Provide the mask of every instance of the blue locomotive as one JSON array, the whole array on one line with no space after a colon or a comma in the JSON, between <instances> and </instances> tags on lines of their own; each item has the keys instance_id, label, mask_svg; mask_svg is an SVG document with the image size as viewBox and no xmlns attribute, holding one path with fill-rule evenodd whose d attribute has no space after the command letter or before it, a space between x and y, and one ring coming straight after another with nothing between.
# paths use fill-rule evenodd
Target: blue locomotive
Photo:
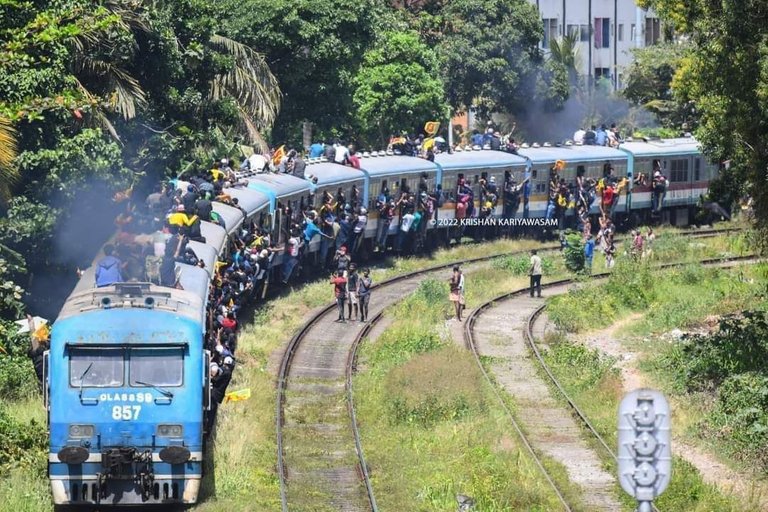
<instances>
[{"instance_id":1,"label":"blue locomotive","mask_svg":"<svg viewBox=\"0 0 768 512\"><path fill-rule=\"evenodd\" d=\"M437 155L435 161L380 153L364 156L359 170L323 161L311 161L306 171L312 180L283 175L251 175L246 186L224 190L229 196L238 199L238 208L215 202L213 207L226 228L204 221L201 229L206 243L188 242L205 267L175 264L181 289L140 282L125 282L94 289L95 266L87 270L64 305L53 327L50 353L46 356L45 400L50 426L49 474L55 505L94 505L191 504L197 501L203 474L205 427L211 403L208 371L210 354L205 351L206 313L209 288L217 260L227 252L230 237L242 228L254 224L271 234L272 243L279 247L286 241L287 212L319 207L323 192L343 193L369 209L371 218L363 236L368 243L376 232L375 200L381 191L415 190L423 179L431 190L440 190L444 199L437 215L446 220L455 217L457 181L479 188L482 181L492 178L501 184L512 175L529 177L531 189L528 215L541 218L545 212L548 170L558 159L567 162L562 177L572 182L579 167L589 176L600 179L605 161L611 162L620 177L630 177L628 190L619 203L618 213L644 215L650 211L650 189L632 186L631 177L651 171L652 162L658 159L671 174L666 210L675 212L679 224L686 221L697 200L717 173L717 166L706 161L693 138L666 141L625 143L618 149L590 146L522 147L517 155L496 151L466 151ZM392 219L390 236L398 231L398 219ZM280 265L281 254L276 251L272 266ZM319 250L317 240L309 244L310 253ZM432 234L441 227L429 225Z\"/></svg>"}]
</instances>

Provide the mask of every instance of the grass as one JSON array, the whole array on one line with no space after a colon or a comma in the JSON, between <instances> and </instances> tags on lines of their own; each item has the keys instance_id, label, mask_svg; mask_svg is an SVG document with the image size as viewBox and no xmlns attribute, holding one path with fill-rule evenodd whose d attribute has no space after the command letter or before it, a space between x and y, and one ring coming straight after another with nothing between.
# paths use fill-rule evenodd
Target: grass
<instances>
[{"instance_id":1,"label":"grass","mask_svg":"<svg viewBox=\"0 0 768 512\"><path fill-rule=\"evenodd\" d=\"M570 341L561 334L552 334L546 341L549 347L544 356L548 365L570 396L579 406L609 446L615 448L617 444L616 430L618 406L623 396L620 373L615 364L615 360L596 351ZM672 477L669 488L654 502L661 511L724 512L746 512L754 509L734 498L722 494L714 486L706 484L696 469L680 457L674 456ZM612 458L604 450L596 447L596 451L611 468L611 472L615 474L616 468ZM624 510L634 510L635 502L622 492ZM675 413L675 424L679 418Z\"/></svg>"},{"instance_id":2,"label":"grass","mask_svg":"<svg viewBox=\"0 0 768 512\"><path fill-rule=\"evenodd\" d=\"M253 320L246 324L239 338L238 365L230 390L250 388L253 394L249 401L226 404L219 411L219 426L214 451L215 467L206 467L211 476L203 481L203 502L193 509L204 512L226 509L238 511L279 509L279 487L276 472L276 449L274 437L274 375L280 347L313 311L331 301L331 291L324 278L272 300L256 311ZM35 467L2 468L0 472L0 500L4 510L29 511L50 510L50 492L45 476L44 460ZM537 247L539 243L528 240L501 240L480 245L470 244L437 251L430 258L389 259L371 273L376 282L401 273L489 254L498 254ZM473 277L468 286L468 302L490 297L492 287L475 285L491 284L513 270L503 262ZM44 421L44 414L38 396L3 402L12 417L23 426L32 419ZM678 229L657 230L660 240L663 233L676 233ZM553 258L555 266L562 265L559 258Z\"/></svg>"},{"instance_id":3,"label":"grass","mask_svg":"<svg viewBox=\"0 0 768 512\"><path fill-rule=\"evenodd\" d=\"M354 387L363 444L379 506L383 510L456 510L456 495L461 494L474 498L477 510L489 511L516 510L545 511L559 509L559 504L531 459L510 432L505 415L493 396L471 354L455 346L445 322L452 312L447 300L447 287L443 282L425 281L416 292L391 310L396 321L375 342L362 345L360 359L365 369L355 377ZM467 275L467 302L469 308L505 290L522 286L523 280L491 268ZM564 469L551 462L552 469L574 499L577 492L568 485Z\"/></svg>"}]
</instances>

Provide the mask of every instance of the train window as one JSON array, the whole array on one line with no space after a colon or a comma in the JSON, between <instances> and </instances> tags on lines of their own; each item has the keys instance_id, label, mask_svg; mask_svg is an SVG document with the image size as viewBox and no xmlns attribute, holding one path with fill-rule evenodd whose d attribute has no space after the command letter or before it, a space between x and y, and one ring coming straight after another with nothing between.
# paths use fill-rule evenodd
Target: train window
<instances>
[{"instance_id":1,"label":"train window","mask_svg":"<svg viewBox=\"0 0 768 512\"><path fill-rule=\"evenodd\" d=\"M183 382L183 347L174 347L172 348L150 348L130 349L129 376L130 385L134 387L153 386L168 387L181 386Z\"/></svg>"},{"instance_id":2,"label":"train window","mask_svg":"<svg viewBox=\"0 0 768 512\"><path fill-rule=\"evenodd\" d=\"M532 179L536 180L538 176L538 172L537 169L533 169L532 172L532 176L531 174Z\"/></svg>"},{"instance_id":3,"label":"train window","mask_svg":"<svg viewBox=\"0 0 768 512\"><path fill-rule=\"evenodd\" d=\"M688 175L689 163L688 159L676 159L670 161L670 182L684 182L688 181Z\"/></svg>"},{"instance_id":4,"label":"train window","mask_svg":"<svg viewBox=\"0 0 768 512\"><path fill-rule=\"evenodd\" d=\"M118 387L123 385L124 379L124 349L108 348L72 348L69 353L70 365L70 385L74 387Z\"/></svg>"},{"instance_id":5,"label":"train window","mask_svg":"<svg viewBox=\"0 0 768 512\"><path fill-rule=\"evenodd\" d=\"M695 159L694 157L694 162L693 181L700 181L701 179L701 158L696 157Z\"/></svg>"}]
</instances>

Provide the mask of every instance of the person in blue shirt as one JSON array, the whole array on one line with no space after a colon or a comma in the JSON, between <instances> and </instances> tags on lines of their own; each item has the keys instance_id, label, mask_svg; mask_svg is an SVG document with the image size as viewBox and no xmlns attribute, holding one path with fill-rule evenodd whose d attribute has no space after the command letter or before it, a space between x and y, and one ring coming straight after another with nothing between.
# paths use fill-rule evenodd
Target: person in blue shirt
<instances>
[{"instance_id":1,"label":"person in blue shirt","mask_svg":"<svg viewBox=\"0 0 768 512\"><path fill-rule=\"evenodd\" d=\"M471 142L472 146L481 146L483 145L484 135L479 133L478 130L474 130L471 138Z\"/></svg>"},{"instance_id":2,"label":"person in blue shirt","mask_svg":"<svg viewBox=\"0 0 768 512\"><path fill-rule=\"evenodd\" d=\"M585 260L585 267L588 272L591 273L595 246L595 242L592 235L593 234L589 234L584 248Z\"/></svg>"},{"instance_id":3,"label":"person in blue shirt","mask_svg":"<svg viewBox=\"0 0 768 512\"><path fill-rule=\"evenodd\" d=\"M97 287L102 287L111 285L123 281L121 273L122 261L118 258L113 256L114 246L109 244L104 247L104 252L105 256L98 263L95 278Z\"/></svg>"},{"instance_id":4,"label":"person in blue shirt","mask_svg":"<svg viewBox=\"0 0 768 512\"><path fill-rule=\"evenodd\" d=\"M310 146L309 151L309 158L318 158L323 156L325 149L325 145L320 142L315 142Z\"/></svg>"},{"instance_id":5,"label":"person in blue shirt","mask_svg":"<svg viewBox=\"0 0 768 512\"><path fill-rule=\"evenodd\" d=\"M601 146L605 146L607 141L607 128L605 124L602 124L596 133L596 137L595 141L596 145Z\"/></svg>"},{"instance_id":6,"label":"person in blue shirt","mask_svg":"<svg viewBox=\"0 0 768 512\"><path fill-rule=\"evenodd\" d=\"M303 233L306 244L307 243L308 245L315 236L315 235L319 235L328 239L333 239L331 237L322 232L322 231L315 222L316 216L315 211L310 211L305 219L306 225Z\"/></svg>"}]
</instances>

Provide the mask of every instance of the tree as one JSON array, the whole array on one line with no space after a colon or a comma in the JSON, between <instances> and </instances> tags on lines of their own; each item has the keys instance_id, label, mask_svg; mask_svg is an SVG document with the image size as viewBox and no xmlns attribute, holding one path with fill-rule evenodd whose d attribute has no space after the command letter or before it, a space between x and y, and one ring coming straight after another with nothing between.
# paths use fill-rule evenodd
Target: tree
<instances>
[{"instance_id":1,"label":"tree","mask_svg":"<svg viewBox=\"0 0 768 512\"><path fill-rule=\"evenodd\" d=\"M227 15L222 28L226 34L262 52L269 66L278 78L280 88L283 93L283 104L272 133L275 140L289 140L299 142L297 135L304 120L311 122L321 134L329 135L334 129L350 132L353 121L352 97L355 90L354 79L364 54L372 45L376 34L387 31L390 23L382 18L385 5L377 0L225 0L222 9Z\"/></svg>"},{"instance_id":2,"label":"tree","mask_svg":"<svg viewBox=\"0 0 768 512\"><path fill-rule=\"evenodd\" d=\"M10 196L10 185L18 180L19 176L18 169L12 164L17 154L17 143L14 130L10 122L7 118L0 117L0 200L6 201Z\"/></svg>"},{"instance_id":3,"label":"tree","mask_svg":"<svg viewBox=\"0 0 768 512\"><path fill-rule=\"evenodd\" d=\"M481 115L497 112L521 113L529 109L542 107L540 99L545 97L548 108L555 107L567 97L567 76L557 64L546 66L538 45L543 36L543 28L535 6L523 0L453 0L442 4L438 2L424 4L414 20L426 42L435 47L441 60L441 67L450 105L459 111L474 105ZM548 92L537 91L537 86L555 86ZM554 81L566 80L565 88Z\"/></svg>"},{"instance_id":4,"label":"tree","mask_svg":"<svg viewBox=\"0 0 768 512\"><path fill-rule=\"evenodd\" d=\"M689 129L693 130L697 124L691 102L681 101L680 95L675 95L672 87L674 78L686 61L691 49L689 44L674 43L657 45L632 50L634 59L627 71L626 86L622 93L629 101L652 112L664 127L675 128L679 130L684 123L688 124Z\"/></svg>"},{"instance_id":5,"label":"tree","mask_svg":"<svg viewBox=\"0 0 768 512\"><path fill-rule=\"evenodd\" d=\"M760 228L768 231L768 121L768 0L726 0L715 2L700 0L675 1L671 0L646 0L643 6L652 7L669 21L678 32L690 37L693 44L691 56L677 72L672 84L676 95L694 102L701 117L696 134L707 154L720 161L731 160L730 187L737 191L744 187L754 198L756 219Z\"/></svg>"},{"instance_id":6,"label":"tree","mask_svg":"<svg viewBox=\"0 0 768 512\"><path fill-rule=\"evenodd\" d=\"M381 36L379 43L365 54L361 68L354 80L356 87L353 98L356 119L361 129L361 134L366 142L382 147L393 133L401 133L404 129L410 132L428 120L441 119L447 110L442 83L439 78L438 61L434 51L419 41L419 35L414 32L387 32Z\"/></svg>"},{"instance_id":7,"label":"tree","mask_svg":"<svg viewBox=\"0 0 768 512\"><path fill-rule=\"evenodd\" d=\"M580 90L580 80L578 71L580 58L579 51L579 44L577 36L573 34L569 34L559 39L554 38L550 40L550 51L549 58L553 61L561 65L568 73L568 82L572 90L576 91Z\"/></svg>"}]
</instances>

